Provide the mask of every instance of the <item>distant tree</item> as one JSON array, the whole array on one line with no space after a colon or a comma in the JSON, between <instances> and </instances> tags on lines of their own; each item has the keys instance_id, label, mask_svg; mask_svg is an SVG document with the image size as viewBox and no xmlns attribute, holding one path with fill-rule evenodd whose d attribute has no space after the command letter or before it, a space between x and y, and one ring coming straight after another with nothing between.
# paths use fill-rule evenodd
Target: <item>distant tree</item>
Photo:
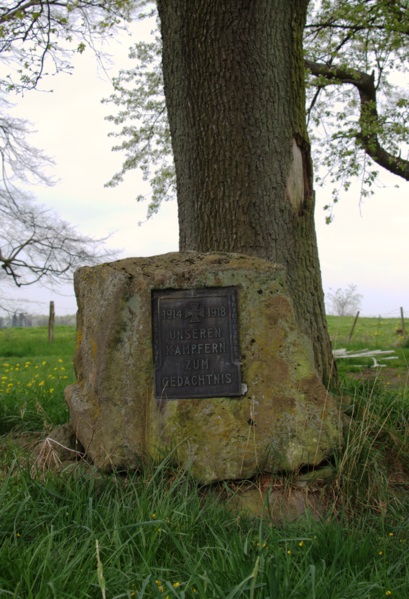
<instances>
[{"instance_id":1,"label":"distant tree","mask_svg":"<svg viewBox=\"0 0 409 599\"><path fill-rule=\"evenodd\" d=\"M330 290L327 295L331 308L332 313L339 316L347 316L356 314L360 307L362 298L362 295L358 293L356 285L349 284L347 288L345 289L338 288L336 291Z\"/></svg>"}]
</instances>

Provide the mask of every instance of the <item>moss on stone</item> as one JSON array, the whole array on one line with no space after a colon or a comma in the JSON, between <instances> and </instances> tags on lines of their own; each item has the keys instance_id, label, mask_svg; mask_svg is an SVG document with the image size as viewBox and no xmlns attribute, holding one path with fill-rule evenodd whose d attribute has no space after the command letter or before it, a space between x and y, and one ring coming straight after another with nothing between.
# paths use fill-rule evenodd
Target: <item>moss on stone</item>
<instances>
[{"instance_id":1,"label":"moss on stone","mask_svg":"<svg viewBox=\"0 0 409 599\"><path fill-rule=\"evenodd\" d=\"M283 267L253 257L230 254L200 254L186 252L148 258L128 259L77 271L75 285L78 303L77 346L75 357L77 383L69 387L66 394L73 424L79 439L99 467L130 466L147 457L156 458L171 450L178 461L203 482L249 477L262 470L269 471L301 468L304 463L318 463L338 445L341 437L337 406L320 382L314 370L310 343L298 330L291 301L285 290ZM242 381L248 390L240 398L155 399L152 331L151 292L160 289L185 289L237 286Z\"/></svg>"}]
</instances>

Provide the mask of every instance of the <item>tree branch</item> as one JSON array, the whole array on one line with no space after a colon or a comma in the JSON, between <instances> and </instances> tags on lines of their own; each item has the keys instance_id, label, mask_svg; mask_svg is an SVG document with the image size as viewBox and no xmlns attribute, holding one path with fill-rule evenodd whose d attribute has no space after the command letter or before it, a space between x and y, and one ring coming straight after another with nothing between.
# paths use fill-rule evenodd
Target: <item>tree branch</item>
<instances>
[{"instance_id":1,"label":"tree branch","mask_svg":"<svg viewBox=\"0 0 409 599\"><path fill-rule=\"evenodd\" d=\"M379 142L378 133L380 127L374 74L370 75L364 72L344 67L332 66L305 60L305 65L312 75L321 79L318 85L322 87L339 84L351 84L358 90L360 101L359 133L355 136L357 141L372 160L390 172L409 181L409 161L393 155L383 148Z\"/></svg>"}]
</instances>

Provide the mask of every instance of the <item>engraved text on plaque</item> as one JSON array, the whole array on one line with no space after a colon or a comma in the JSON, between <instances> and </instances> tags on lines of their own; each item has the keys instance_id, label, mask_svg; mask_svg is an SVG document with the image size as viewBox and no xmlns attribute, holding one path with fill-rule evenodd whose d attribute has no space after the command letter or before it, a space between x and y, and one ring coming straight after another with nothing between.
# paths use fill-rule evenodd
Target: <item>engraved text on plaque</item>
<instances>
[{"instance_id":1,"label":"engraved text on plaque","mask_svg":"<svg viewBox=\"0 0 409 599\"><path fill-rule=\"evenodd\" d=\"M153 291L152 295L153 303L153 324L155 375L155 397L159 399L196 398L234 396L241 396L236 288L232 287L202 289Z\"/></svg>"}]
</instances>

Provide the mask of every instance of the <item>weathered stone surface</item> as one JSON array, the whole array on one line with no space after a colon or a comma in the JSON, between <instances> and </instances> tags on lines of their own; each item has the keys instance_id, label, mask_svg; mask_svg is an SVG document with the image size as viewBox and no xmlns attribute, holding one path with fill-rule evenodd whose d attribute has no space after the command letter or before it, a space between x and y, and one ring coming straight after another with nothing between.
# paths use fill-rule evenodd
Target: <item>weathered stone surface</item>
<instances>
[{"instance_id":1,"label":"weathered stone surface","mask_svg":"<svg viewBox=\"0 0 409 599\"><path fill-rule=\"evenodd\" d=\"M283 267L253 257L231 254L201 254L185 252L147 258L127 259L90 268L82 268L75 275L75 286L78 304L77 346L74 360L77 382L66 389L66 399L70 409L72 426L87 453L99 467L136 467L146 458L158 458L172 451L175 460L203 482L250 477L260 471L294 470L305 464L318 464L340 444L341 428L338 407L320 382L314 370L311 344L297 329L292 304L286 292ZM237 286L242 381L248 390L239 398L154 399L151 295L153 290L205 288L221 286Z\"/></svg>"},{"instance_id":2,"label":"weathered stone surface","mask_svg":"<svg viewBox=\"0 0 409 599\"><path fill-rule=\"evenodd\" d=\"M242 491L238 491L231 506L235 512L243 512L272 522L276 525L282 524L305 518L310 518L318 520L326 515L328 508L325 501L319 494L311 492L306 489L303 490L292 488L281 490L257 488L254 484L253 488L248 488Z\"/></svg>"}]
</instances>

